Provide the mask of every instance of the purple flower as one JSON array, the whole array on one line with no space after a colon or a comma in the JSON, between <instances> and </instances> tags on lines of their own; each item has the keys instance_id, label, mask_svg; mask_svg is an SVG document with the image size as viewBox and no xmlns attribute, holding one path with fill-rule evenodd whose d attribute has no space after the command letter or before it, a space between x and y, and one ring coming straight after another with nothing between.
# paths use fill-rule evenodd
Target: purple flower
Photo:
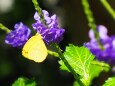
<instances>
[{"instance_id":1,"label":"purple flower","mask_svg":"<svg viewBox=\"0 0 115 86\"><path fill-rule=\"evenodd\" d=\"M5 43L12 45L14 47L20 47L24 45L30 36L30 31L31 33L30 29L21 22L19 24L15 24L14 28L16 29L12 31L6 36Z\"/></svg>"},{"instance_id":2,"label":"purple flower","mask_svg":"<svg viewBox=\"0 0 115 86\"><path fill-rule=\"evenodd\" d=\"M100 42L101 42L104 48L104 50L101 50L94 36L94 34L92 30L89 31L90 42L84 44L96 57L99 61L106 61L104 62L111 64L109 65L114 66L115 64L115 36L110 36L110 38L107 34L107 30L105 26L101 25L100 24L97 28L99 33L100 38Z\"/></svg>"},{"instance_id":3,"label":"purple flower","mask_svg":"<svg viewBox=\"0 0 115 86\"><path fill-rule=\"evenodd\" d=\"M41 22L40 17L37 12L35 13L34 18L36 21L36 23L32 24L33 28L36 30L37 30L38 33L41 34L42 37L46 44L49 44L54 42L59 43L63 38L63 33L66 31L64 29L60 29L58 26L57 20L57 16L55 15L54 15L50 17L49 18L49 14L46 10L42 10L42 11L44 15L44 16L47 26L46 26Z\"/></svg>"}]
</instances>

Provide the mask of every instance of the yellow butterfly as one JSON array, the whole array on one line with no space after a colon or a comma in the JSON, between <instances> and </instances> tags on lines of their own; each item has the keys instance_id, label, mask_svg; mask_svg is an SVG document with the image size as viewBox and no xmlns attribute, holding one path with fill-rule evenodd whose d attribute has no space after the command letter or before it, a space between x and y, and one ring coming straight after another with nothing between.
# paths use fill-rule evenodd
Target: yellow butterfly
<instances>
[{"instance_id":1,"label":"yellow butterfly","mask_svg":"<svg viewBox=\"0 0 115 86\"><path fill-rule=\"evenodd\" d=\"M33 36L27 41L22 50L22 55L27 58L31 60L34 60L36 62L41 62L45 60L48 54L47 51L47 49L43 40L40 34L37 33L35 36Z\"/></svg>"}]
</instances>

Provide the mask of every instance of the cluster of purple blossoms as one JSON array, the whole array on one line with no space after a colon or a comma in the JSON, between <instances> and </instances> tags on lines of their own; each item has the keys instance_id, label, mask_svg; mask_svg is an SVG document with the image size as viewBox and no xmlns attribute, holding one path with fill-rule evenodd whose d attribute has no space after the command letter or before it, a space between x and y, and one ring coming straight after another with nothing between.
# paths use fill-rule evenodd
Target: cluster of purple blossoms
<instances>
[{"instance_id":1,"label":"cluster of purple blossoms","mask_svg":"<svg viewBox=\"0 0 115 86\"><path fill-rule=\"evenodd\" d=\"M14 25L15 30L12 31L6 36L5 43L12 45L14 47L20 47L24 45L29 38L30 37L30 33L31 33L30 29L21 22L19 23Z\"/></svg>"},{"instance_id":2,"label":"cluster of purple blossoms","mask_svg":"<svg viewBox=\"0 0 115 86\"><path fill-rule=\"evenodd\" d=\"M63 34L65 31L64 29L60 29L58 26L57 19L56 15L54 15L50 17L49 18L49 13L47 11L43 10L42 12L43 12L46 24L48 25L46 26L41 22L40 17L37 13L37 12L35 13L34 18L36 21L36 23L32 24L33 28L40 34L41 34L42 37L46 44L48 44L52 42L59 43L63 38ZM22 23L18 23L20 24L15 24L15 27L14 25L15 30L12 31L6 36L5 43L12 45L14 47L19 47L24 45L30 37L30 32L31 32L29 28Z\"/></svg>"},{"instance_id":3,"label":"cluster of purple blossoms","mask_svg":"<svg viewBox=\"0 0 115 86\"><path fill-rule=\"evenodd\" d=\"M57 20L57 16L55 15L54 15L50 17L49 18L49 14L46 10L42 10L43 15L44 13L44 18L47 25L46 27L42 22L41 23L40 17L37 12L35 13L34 18L36 21L33 25L32 23L32 27L36 30L37 30L38 33L41 34L42 37L46 44L49 44L54 42L59 43L63 38L63 33L66 31L64 29L60 29L58 26Z\"/></svg>"},{"instance_id":4,"label":"cluster of purple blossoms","mask_svg":"<svg viewBox=\"0 0 115 86\"><path fill-rule=\"evenodd\" d=\"M110 38L107 34L107 28L105 26L101 25L100 24L97 28L97 29L99 33L100 38L100 42L101 42L104 49L103 50L101 49L100 48L95 38L94 33L91 29L89 32L90 42L84 44L96 57L99 61L105 61L105 62L110 64L111 66L115 66L115 36L110 36Z\"/></svg>"}]
</instances>

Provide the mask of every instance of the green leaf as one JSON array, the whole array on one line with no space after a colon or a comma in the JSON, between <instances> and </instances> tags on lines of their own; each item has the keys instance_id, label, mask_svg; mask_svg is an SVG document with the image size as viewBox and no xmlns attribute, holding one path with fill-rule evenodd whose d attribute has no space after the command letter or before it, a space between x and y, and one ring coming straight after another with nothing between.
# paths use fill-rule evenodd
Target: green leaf
<instances>
[{"instance_id":1,"label":"green leaf","mask_svg":"<svg viewBox=\"0 0 115 86\"><path fill-rule=\"evenodd\" d=\"M71 44L67 47L66 46L66 51L64 52L64 56L65 58L71 66L76 73L80 76L80 80L86 85L87 85L87 86L91 84L92 79L93 79L98 76L99 76L100 73L104 70L104 71L108 71L109 69L109 65L107 65L107 64L103 62L93 61L94 57L94 55L92 55L92 53L86 48L82 46L83 47L78 47ZM59 62L60 66L61 64L60 69L65 70L71 72L63 62L61 59Z\"/></svg>"},{"instance_id":2,"label":"green leaf","mask_svg":"<svg viewBox=\"0 0 115 86\"><path fill-rule=\"evenodd\" d=\"M59 61L60 66L61 64L60 69L63 70L70 72L68 68L67 68L62 60L59 60Z\"/></svg>"},{"instance_id":3,"label":"green leaf","mask_svg":"<svg viewBox=\"0 0 115 86\"><path fill-rule=\"evenodd\" d=\"M73 84L73 86L80 86L78 82L76 80Z\"/></svg>"},{"instance_id":4,"label":"green leaf","mask_svg":"<svg viewBox=\"0 0 115 86\"><path fill-rule=\"evenodd\" d=\"M113 77L109 78L108 80L106 80L104 85L102 86L115 86L115 77Z\"/></svg>"},{"instance_id":5,"label":"green leaf","mask_svg":"<svg viewBox=\"0 0 115 86\"><path fill-rule=\"evenodd\" d=\"M32 79L29 80L29 79L22 77L18 78L12 85L13 86L36 86L36 82Z\"/></svg>"},{"instance_id":6,"label":"green leaf","mask_svg":"<svg viewBox=\"0 0 115 86\"><path fill-rule=\"evenodd\" d=\"M92 81L96 76L97 78L102 71L108 72L110 68L111 67L107 64L103 62L100 62L96 60L91 62L93 63L92 64L90 70L90 74L89 72L90 76L90 77Z\"/></svg>"},{"instance_id":7,"label":"green leaf","mask_svg":"<svg viewBox=\"0 0 115 86\"><path fill-rule=\"evenodd\" d=\"M79 74L82 80L82 81L85 85L89 85L89 80L90 82L89 78L90 80L89 73L91 63L94 58L94 57L87 48L83 47L78 47L71 44L67 47L66 46L66 51L64 52L64 56L73 69L74 69L77 74ZM65 67L63 62L58 62L61 63L62 67L61 65L61 68L64 69L68 70L67 67Z\"/></svg>"}]
</instances>

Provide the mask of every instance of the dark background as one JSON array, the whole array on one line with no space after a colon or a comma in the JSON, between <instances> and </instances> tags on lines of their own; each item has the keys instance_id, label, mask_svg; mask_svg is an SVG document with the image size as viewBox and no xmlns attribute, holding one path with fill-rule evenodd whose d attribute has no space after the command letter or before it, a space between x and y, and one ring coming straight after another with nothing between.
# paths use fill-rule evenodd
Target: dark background
<instances>
[{"instance_id":1,"label":"dark background","mask_svg":"<svg viewBox=\"0 0 115 86\"><path fill-rule=\"evenodd\" d=\"M35 78L35 79L40 86L72 86L74 79L72 75L64 71L59 70L58 58L55 58L51 56L47 56L49 57L42 63L39 63L39 64L24 58L21 54L21 49L17 48L14 48L4 43L5 38L6 34L5 32L0 30L0 86L11 86L11 85L18 77L23 76L29 78ZM51 15L53 14L57 14L59 21L60 26L64 28L66 31L64 35L64 39L60 44L61 48L64 50L66 46L70 43L80 46L82 46L84 42L85 42L89 41L88 34L89 29L87 20L85 15L81 4L81 0L38 0L39 3L42 9L45 9L49 11ZM4 12L0 10L0 23L2 23L9 28L13 30L14 24L19 22L21 21L25 24L29 26L32 29L31 24L35 22L33 16L35 12L35 10L33 4L31 0L14 0L14 2L11 9ZM110 35L114 35L115 33L115 22L107 11L100 2L100 0L89 0L91 8L93 12L95 20L98 25L102 24L106 26L108 29L108 34ZM105 79L109 76L109 73L104 73L99 77L95 79L94 78L93 85L91 86L102 86L98 84L102 84ZM108 0L112 7L115 9L115 0Z\"/></svg>"}]
</instances>

